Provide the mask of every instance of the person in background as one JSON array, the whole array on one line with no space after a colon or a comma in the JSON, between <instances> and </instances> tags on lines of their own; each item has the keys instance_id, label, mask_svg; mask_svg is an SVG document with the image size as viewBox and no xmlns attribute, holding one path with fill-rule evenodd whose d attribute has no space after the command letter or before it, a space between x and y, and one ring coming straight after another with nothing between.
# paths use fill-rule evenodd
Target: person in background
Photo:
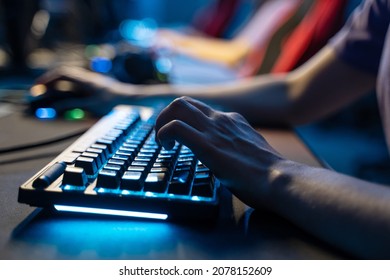
<instances>
[{"instance_id":1,"label":"person in background","mask_svg":"<svg viewBox=\"0 0 390 280\"><path fill-rule=\"evenodd\" d=\"M147 104L162 101L166 102L182 96L163 109L156 122L156 137L166 149L171 149L175 140L191 148L200 160L209 167L223 185L245 203L254 208L265 208L289 220L301 228L334 246L361 258L390 258L390 187L358 179L327 169L308 166L286 159L270 146L265 140L250 124L281 124L294 125L316 121L346 106L376 88L383 125L390 150L390 0L365 0L355 11L347 23L331 42L307 62L295 70L286 74L258 76L252 79L218 85L200 86L178 86L168 85L136 86L120 83L108 77L102 77L95 73L86 74L78 69L62 69L47 73L37 81L49 87L62 79L96 91L98 96L110 103ZM223 108L224 112L216 110L214 106Z\"/></svg>"}]
</instances>

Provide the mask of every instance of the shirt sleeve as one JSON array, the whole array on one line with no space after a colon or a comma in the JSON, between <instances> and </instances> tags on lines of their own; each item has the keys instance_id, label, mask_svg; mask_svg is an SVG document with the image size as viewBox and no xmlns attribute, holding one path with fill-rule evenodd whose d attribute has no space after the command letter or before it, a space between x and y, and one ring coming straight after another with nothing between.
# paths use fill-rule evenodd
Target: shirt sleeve
<instances>
[{"instance_id":1,"label":"shirt sleeve","mask_svg":"<svg viewBox=\"0 0 390 280\"><path fill-rule=\"evenodd\" d=\"M363 70L368 71L374 74L378 73L379 66L383 49L385 39L390 20L390 0L366 0L361 3L352 14L345 25L335 37L330 41L330 45L334 47L338 56L344 61Z\"/></svg>"}]
</instances>

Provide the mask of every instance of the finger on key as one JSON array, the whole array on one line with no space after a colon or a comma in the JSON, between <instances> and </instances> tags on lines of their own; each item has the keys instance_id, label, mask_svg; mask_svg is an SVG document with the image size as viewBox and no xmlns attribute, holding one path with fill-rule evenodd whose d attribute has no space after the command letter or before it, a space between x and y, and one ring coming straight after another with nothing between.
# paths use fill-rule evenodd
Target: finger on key
<instances>
[{"instance_id":1,"label":"finger on key","mask_svg":"<svg viewBox=\"0 0 390 280\"><path fill-rule=\"evenodd\" d=\"M157 118L155 127L157 131L166 124L174 120L178 120L182 121L186 123L195 129L200 131L204 130L205 126L209 120L207 116L200 110L196 107L190 103L184 98L177 98L173 102L163 109Z\"/></svg>"}]
</instances>

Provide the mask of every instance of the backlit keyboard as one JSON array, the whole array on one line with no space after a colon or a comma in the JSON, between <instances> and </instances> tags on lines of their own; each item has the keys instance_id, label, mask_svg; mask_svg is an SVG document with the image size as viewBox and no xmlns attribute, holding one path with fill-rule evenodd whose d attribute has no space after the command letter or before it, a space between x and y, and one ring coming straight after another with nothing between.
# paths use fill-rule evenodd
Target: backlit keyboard
<instances>
[{"instance_id":1,"label":"backlit keyboard","mask_svg":"<svg viewBox=\"0 0 390 280\"><path fill-rule=\"evenodd\" d=\"M101 119L71 145L19 188L18 201L32 206L43 207L53 207L57 210L79 212L107 214L163 219L214 219L218 213L219 195L219 182L205 165L200 162L188 147L177 143L172 150L164 150L155 139L154 125L156 113L153 109L145 107L138 107L121 105L116 107L107 115Z\"/></svg>"}]
</instances>

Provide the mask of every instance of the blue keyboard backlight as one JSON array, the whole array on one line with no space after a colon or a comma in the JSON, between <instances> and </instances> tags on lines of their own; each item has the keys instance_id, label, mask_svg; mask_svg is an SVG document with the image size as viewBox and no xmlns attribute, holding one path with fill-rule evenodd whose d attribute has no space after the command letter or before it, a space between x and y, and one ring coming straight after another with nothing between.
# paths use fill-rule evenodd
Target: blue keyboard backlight
<instances>
[{"instance_id":1,"label":"blue keyboard backlight","mask_svg":"<svg viewBox=\"0 0 390 280\"><path fill-rule=\"evenodd\" d=\"M54 205L54 208L58 211L74 212L79 213L99 214L106 215L122 216L131 217L144 218L155 219L166 220L169 216L165 214L153 213L144 212L126 211L122 210L106 209L101 208L81 207L76 206L58 205Z\"/></svg>"}]
</instances>

